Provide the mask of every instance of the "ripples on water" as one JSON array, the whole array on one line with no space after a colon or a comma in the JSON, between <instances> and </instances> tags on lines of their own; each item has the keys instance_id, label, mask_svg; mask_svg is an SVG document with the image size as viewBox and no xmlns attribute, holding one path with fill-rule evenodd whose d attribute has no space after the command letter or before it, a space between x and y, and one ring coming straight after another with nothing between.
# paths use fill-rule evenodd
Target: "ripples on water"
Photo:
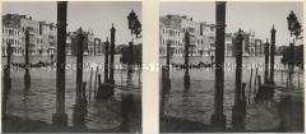
<instances>
[{"instance_id":1,"label":"ripples on water","mask_svg":"<svg viewBox=\"0 0 306 134\"><path fill-rule=\"evenodd\" d=\"M178 117L189 120L201 122L206 124L210 124L210 119L214 109L214 83L215 71L203 68L201 69L191 69L190 72L191 85L190 89L186 94L184 91L184 70L178 70L173 67L170 73L171 81L171 91L166 101L165 106L165 115L174 117ZM279 120L272 114L277 114L273 108L272 113L266 114L266 111L259 111L266 106L264 106L254 108L249 108L246 121L246 128L250 130L263 130L275 128L276 126L275 122ZM224 113L226 116L227 127L231 127L232 109L233 104L234 106L235 82L235 69L233 68L225 69L224 80ZM264 67L264 57L257 57L255 58L243 58L243 64L247 67L253 67L253 80L252 87L254 87L255 65L263 65L260 67ZM251 73L251 68L247 69L243 69L242 82L246 83L246 97L249 93L249 81ZM284 86L286 85L282 81L281 73L278 71L276 71L274 79L277 86ZM191 64L196 64L200 61L205 62L210 62L209 58L191 58ZM227 57L225 60L225 64L235 66L235 58L231 57ZM274 70L280 70L283 66L280 63L280 57L275 57L275 64L279 66ZM178 64L183 64L184 61L181 59L174 59L170 62ZM259 68L258 75L261 75L262 82L263 84L263 80L264 68ZM161 64L165 64L165 58L160 58ZM293 79L295 86L297 83L297 77ZM301 82L302 84L303 75L300 75ZM284 74L284 81L286 81L287 76ZM275 99L277 99L277 93L275 93ZM254 96L253 92L250 96ZM254 115L255 113L261 115Z\"/></svg>"},{"instance_id":2,"label":"ripples on water","mask_svg":"<svg viewBox=\"0 0 306 134\"><path fill-rule=\"evenodd\" d=\"M51 124L52 122L52 116L55 112L56 92L55 88L56 86L56 67L52 67L55 69L38 68L34 68L30 69L31 81L31 86L27 93L23 90L24 86L24 70L19 68L15 68L12 72L11 70L12 86L7 103L8 107L7 112L13 115L33 120L37 120L44 121ZM119 126L122 120L118 113L120 110L120 96L117 95L115 98L108 102L95 102L92 95L92 101L88 105L88 113L86 119L86 127L89 129L94 129L98 130L105 129L110 129L115 128ZM65 105L65 110L68 115L68 122L69 126L72 126L72 122L73 106L75 104L76 72L75 70L66 70L66 87L65 98L66 96ZM103 56L99 56L95 57L84 57L85 64L93 65L94 69L92 83L93 84L95 79L96 67L95 65L103 63ZM117 84L123 85L126 84L126 71L116 71L114 76ZM90 75L90 68L84 68L83 73L83 81L89 83ZM133 74L133 83L139 87L139 83L138 72ZM75 64L75 57L67 57L67 64ZM36 63L40 59L43 61L47 59L45 58L32 57L32 63ZM23 58L19 57L13 57L13 61L16 62L23 63ZM99 74L101 74L102 82L104 77L103 71L100 67ZM115 57L115 64L119 66L119 57ZM88 92L89 84L87 84L86 92ZM139 95L141 93L136 93Z\"/></svg>"}]
</instances>

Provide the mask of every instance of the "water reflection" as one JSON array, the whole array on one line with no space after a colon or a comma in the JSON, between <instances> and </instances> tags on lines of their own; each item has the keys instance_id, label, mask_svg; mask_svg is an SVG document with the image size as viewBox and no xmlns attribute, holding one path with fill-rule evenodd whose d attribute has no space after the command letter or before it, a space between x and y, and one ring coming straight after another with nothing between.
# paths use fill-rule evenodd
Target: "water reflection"
<instances>
[{"instance_id":1,"label":"water reflection","mask_svg":"<svg viewBox=\"0 0 306 134\"><path fill-rule=\"evenodd\" d=\"M190 79L189 68L187 65L186 68L184 76L184 88L185 90L189 90L190 88Z\"/></svg>"},{"instance_id":2,"label":"water reflection","mask_svg":"<svg viewBox=\"0 0 306 134\"><path fill-rule=\"evenodd\" d=\"M24 85L23 96L23 100L22 98L24 109L23 107L24 111L24 117L25 119L29 119L29 105L28 107L29 103L29 93L31 85L31 79L30 81L31 77L30 79L29 69L27 68L25 69L24 80Z\"/></svg>"},{"instance_id":3,"label":"water reflection","mask_svg":"<svg viewBox=\"0 0 306 134\"><path fill-rule=\"evenodd\" d=\"M191 98L191 93L189 89L185 89L182 95L182 99L183 97L182 102L182 106L183 108L187 108L191 105L191 101L190 96Z\"/></svg>"},{"instance_id":4,"label":"water reflection","mask_svg":"<svg viewBox=\"0 0 306 134\"><path fill-rule=\"evenodd\" d=\"M31 82L31 78L30 75L29 68L26 67L25 69L24 80L25 89L29 90L30 88L31 83L30 85Z\"/></svg>"},{"instance_id":5,"label":"water reflection","mask_svg":"<svg viewBox=\"0 0 306 134\"><path fill-rule=\"evenodd\" d=\"M87 116L87 103L85 102L81 102L79 103L74 105L73 110L73 126L78 129L81 129L86 128L85 123L85 119Z\"/></svg>"},{"instance_id":6,"label":"water reflection","mask_svg":"<svg viewBox=\"0 0 306 134\"><path fill-rule=\"evenodd\" d=\"M132 114L132 113L136 112L135 102L134 98L132 94L124 94L126 95L122 95L121 104L121 111L122 121L120 127L121 132L130 132L130 128L129 130L131 124Z\"/></svg>"},{"instance_id":7,"label":"water reflection","mask_svg":"<svg viewBox=\"0 0 306 134\"><path fill-rule=\"evenodd\" d=\"M245 101L240 101L240 102L233 106L232 109L232 120L233 130L236 131L243 131L245 130L245 126L246 110L246 105Z\"/></svg>"},{"instance_id":8,"label":"water reflection","mask_svg":"<svg viewBox=\"0 0 306 134\"><path fill-rule=\"evenodd\" d=\"M6 97L4 94L9 94L9 90L4 90L3 99L8 102L7 110L9 114L23 118L25 117L33 121L44 121L50 124L52 123L52 119L51 115L55 108L55 89L56 79L55 70L45 71L44 68L31 68L25 69L24 69L11 72L13 81L11 94ZM121 105L120 97L116 96L110 97L108 101L93 100L92 102L87 104L87 108L82 109L83 106L79 107L75 104L75 75L74 70L66 72L66 91L65 96L67 97L65 100L66 107L65 111L69 116L68 120L69 124L69 127L82 128L90 130L112 130L116 131L119 129L121 121L122 121L120 109ZM120 72L116 71L115 79L119 87L114 90L119 94L122 92L134 92L138 95L139 91L132 89L136 84L138 88L137 78L138 75L132 74L128 83L133 86L128 86L128 88L133 90L125 90L127 73L123 74L124 79L120 80ZM128 118L121 124L129 124L126 128L130 127L130 129L138 129L128 131L140 131L141 124L135 126L134 122L129 118ZM90 71L84 69L84 74L83 79L87 82L90 77ZM100 60L102 58L97 56L98 57L88 57L86 61L93 62ZM75 63L74 57L67 58L67 63ZM101 76L105 76L103 72L100 72L100 85L102 84L101 80ZM129 123L123 123L126 122L133 122L132 125ZM21 63L24 60L20 58ZM117 56L116 61L119 61ZM130 105L127 105L128 108ZM140 113L138 113L140 117Z\"/></svg>"},{"instance_id":9,"label":"water reflection","mask_svg":"<svg viewBox=\"0 0 306 134\"><path fill-rule=\"evenodd\" d=\"M10 71L8 67L7 69L2 70L4 71L4 74L2 78L3 85L2 86L2 94L3 92L2 101L3 99L2 114L5 115L6 113L6 111L8 99L11 89L11 84Z\"/></svg>"},{"instance_id":10,"label":"water reflection","mask_svg":"<svg viewBox=\"0 0 306 134\"><path fill-rule=\"evenodd\" d=\"M128 68L127 73L126 85L129 85L127 86L132 85L132 79L133 71L130 66L129 64Z\"/></svg>"}]
</instances>

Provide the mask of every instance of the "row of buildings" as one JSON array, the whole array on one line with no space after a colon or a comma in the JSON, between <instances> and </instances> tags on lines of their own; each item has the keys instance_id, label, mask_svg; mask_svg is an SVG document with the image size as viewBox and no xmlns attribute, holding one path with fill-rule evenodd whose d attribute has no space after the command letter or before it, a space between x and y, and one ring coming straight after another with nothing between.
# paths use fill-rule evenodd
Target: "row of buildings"
<instances>
[{"instance_id":1,"label":"row of buildings","mask_svg":"<svg viewBox=\"0 0 306 134\"><path fill-rule=\"evenodd\" d=\"M176 56L180 57L184 55L184 42L185 32L188 31L190 35L190 45L189 50L191 56L214 56L215 46L215 29L216 25L205 22L197 22L190 18L186 16L174 15L166 15L160 17L160 56L165 56L167 49L167 43L171 43L172 56ZM243 56L259 56L263 55L263 48L264 46L262 40L255 37L255 33L249 32L244 32L243 51ZM225 56L233 56L235 51L234 46L234 40L237 34L238 33L226 33L225 38Z\"/></svg>"},{"instance_id":2,"label":"row of buildings","mask_svg":"<svg viewBox=\"0 0 306 134\"><path fill-rule=\"evenodd\" d=\"M2 16L2 57L7 55L6 49L7 47L7 43L10 43L12 48L12 55L17 56L23 56L25 52L25 30L28 29L30 34L29 35L29 51L30 55L45 56L51 55L55 55L56 53L57 35L57 31L56 24L52 23L48 23L44 21L33 20L31 16L15 14L7 14ZM87 30L89 31L84 31L84 35L87 35L86 40L84 44L84 49L85 47L84 54L87 55L102 55L103 43L100 38L95 37L93 30ZM67 32L67 36L66 40L67 44L66 49L66 55L75 55L76 53L76 38L77 32Z\"/></svg>"}]
</instances>

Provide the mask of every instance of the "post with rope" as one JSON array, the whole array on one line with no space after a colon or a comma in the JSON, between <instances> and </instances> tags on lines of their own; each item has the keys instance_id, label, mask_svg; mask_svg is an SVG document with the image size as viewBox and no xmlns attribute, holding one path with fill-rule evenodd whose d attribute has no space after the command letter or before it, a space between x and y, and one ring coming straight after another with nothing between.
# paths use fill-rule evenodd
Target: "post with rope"
<instances>
[{"instance_id":1,"label":"post with rope","mask_svg":"<svg viewBox=\"0 0 306 134\"><path fill-rule=\"evenodd\" d=\"M226 2L224 1L217 1L216 4L216 38L215 42L216 46L215 55L216 55L215 60L215 87L214 91L215 95L214 102L214 113L211 118L211 121L214 126L216 126L216 129L221 129L221 130L225 128L226 121L226 117L223 113L223 109L224 91L224 60L225 34L225 29L226 21L225 23L226 17Z\"/></svg>"},{"instance_id":2,"label":"post with rope","mask_svg":"<svg viewBox=\"0 0 306 134\"><path fill-rule=\"evenodd\" d=\"M58 27L57 32L58 45L57 46L57 61L56 82L56 113L52 115L52 123L57 126L59 127L63 127L68 125L68 117L66 113L65 112L65 70L66 54L65 56L66 48L66 30L67 22L66 24L67 16L67 1L61 1L57 2L57 18L58 22L57 27Z\"/></svg>"}]
</instances>

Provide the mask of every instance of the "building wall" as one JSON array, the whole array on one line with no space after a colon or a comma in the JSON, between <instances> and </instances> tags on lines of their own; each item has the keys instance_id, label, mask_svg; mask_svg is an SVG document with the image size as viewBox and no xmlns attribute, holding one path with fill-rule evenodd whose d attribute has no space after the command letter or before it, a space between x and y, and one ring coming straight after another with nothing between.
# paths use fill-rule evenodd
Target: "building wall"
<instances>
[{"instance_id":1,"label":"building wall","mask_svg":"<svg viewBox=\"0 0 306 134\"><path fill-rule=\"evenodd\" d=\"M3 27L2 28L2 55L5 56L7 55L6 50L7 46L7 42L10 42L12 47L14 57L15 56L23 56L25 51L25 32L28 27L30 35L29 54L35 56L33 55L41 56L56 55L57 37L57 29L55 23L48 23L44 21L33 20L31 16L22 15L16 14L7 14L2 16ZM84 43L84 49L85 47L84 54L87 55L94 55L95 51L94 35L93 30L83 33L86 35L86 40ZM75 39L76 32L68 32L66 39L66 55L75 55Z\"/></svg>"},{"instance_id":2,"label":"building wall","mask_svg":"<svg viewBox=\"0 0 306 134\"><path fill-rule=\"evenodd\" d=\"M83 34L85 37L83 45L84 49L84 55L94 55L95 53L95 38L93 32L89 32L83 31ZM67 44L69 44L66 48L71 55L75 56L77 53L78 38L77 35L78 34L76 30L75 32L71 32L68 34L67 41L66 40Z\"/></svg>"},{"instance_id":3,"label":"building wall","mask_svg":"<svg viewBox=\"0 0 306 134\"><path fill-rule=\"evenodd\" d=\"M174 56L178 57L182 57L184 56L185 42L184 43L185 36L185 32L188 31L190 35L190 46L189 50L191 56L209 56L215 54L211 51L214 51L214 25L203 22L199 23L192 20L194 19L184 16L174 15L167 15L160 18L160 56L166 56L167 48L167 43L171 43L171 48L173 55Z\"/></svg>"},{"instance_id":4,"label":"building wall","mask_svg":"<svg viewBox=\"0 0 306 134\"><path fill-rule=\"evenodd\" d=\"M166 56L167 49L167 42L171 42L171 48L173 52L173 56L178 56L182 57L184 54L184 33L188 30L191 36L190 40L191 44L190 51L191 56L215 56L215 24L210 24L206 22L199 22L193 21L193 19L186 16L174 15L167 15L160 17L160 56ZM251 32L243 32L244 39L242 45L242 50L243 56L259 56L263 51L262 46L262 42L260 39L256 38L255 33L250 31ZM226 33L225 40L225 56L234 56L235 50L235 40L237 33Z\"/></svg>"},{"instance_id":5,"label":"building wall","mask_svg":"<svg viewBox=\"0 0 306 134\"><path fill-rule=\"evenodd\" d=\"M94 38L94 51L95 55L102 55L103 53L102 48L103 50L103 46L100 38Z\"/></svg>"},{"instance_id":6,"label":"building wall","mask_svg":"<svg viewBox=\"0 0 306 134\"><path fill-rule=\"evenodd\" d=\"M14 14L8 14L2 16L3 20L2 35L2 44L3 42L2 49L2 55L6 55L6 50L7 44L5 43L10 42L12 45L13 53L11 53L15 56L23 56L25 51L25 33L26 29L29 29L30 36L29 43L30 43L29 47L29 51L30 55L47 55L55 51L49 51L49 47L54 47L56 43L56 30L55 25L49 24L48 23L34 20L29 16Z\"/></svg>"}]
</instances>

